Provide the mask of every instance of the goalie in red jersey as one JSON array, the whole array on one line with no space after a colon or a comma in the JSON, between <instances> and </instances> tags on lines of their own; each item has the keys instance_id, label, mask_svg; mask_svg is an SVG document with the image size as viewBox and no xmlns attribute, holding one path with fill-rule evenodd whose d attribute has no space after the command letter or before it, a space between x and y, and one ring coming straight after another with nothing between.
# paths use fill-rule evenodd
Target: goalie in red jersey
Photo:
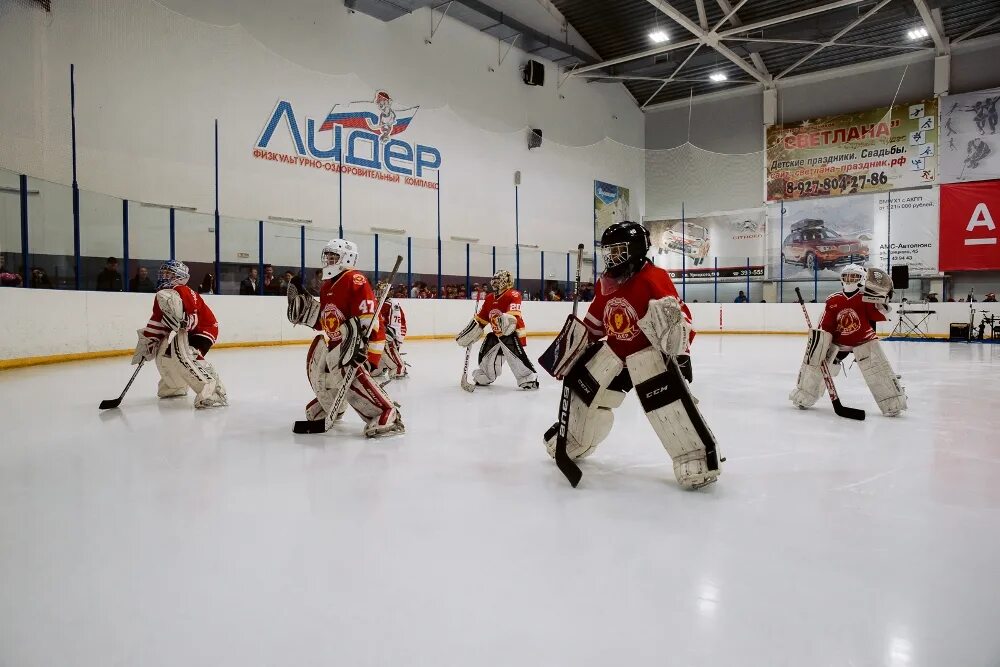
<instances>
[{"instance_id":1,"label":"goalie in red jersey","mask_svg":"<svg viewBox=\"0 0 1000 667\"><path fill-rule=\"evenodd\" d=\"M370 284L364 274L354 268L358 257L357 244L341 239L333 239L322 249L323 273L319 301L298 289L294 282L288 289L288 319L293 324L301 324L323 332L314 338L307 355L307 375L316 398L308 403L305 409L307 420L324 420L334 405L338 392L346 380L350 366L360 364L335 418L340 419L348 404L367 422L363 432L366 437L376 437L404 431L403 422L396 406L383 389L372 378L369 369L378 367L383 351L385 333L375 312L376 300ZM367 328L373 319L376 323L370 337L366 337Z\"/></svg>"},{"instance_id":2,"label":"goalie in red jersey","mask_svg":"<svg viewBox=\"0 0 1000 667\"><path fill-rule=\"evenodd\" d=\"M169 260L161 265L158 274L157 292L154 301L152 314L144 329L138 330L139 340L132 360L133 364L154 359L161 376L157 393L160 398L185 396L189 387L195 391L194 408L207 408L228 405L226 391L213 365L204 358L218 337L218 323L213 313L200 295L186 285L189 279L189 268L181 261Z\"/></svg>"},{"instance_id":3,"label":"goalie in red jersey","mask_svg":"<svg viewBox=\"0 0 1000 667\"><path fill-rule=\"evenodd\" d=\"M692 377L689 352L694 333L688 308L680 298L667 272L653 265L647 257L651 245L648 231L639 223L626 221L609 226L600 239L605 270L596 286L595 295L583 322L570 315L558 337L539 360L541 365L569 389L568 425L566 430L567 452L572 460L588 456L610 433L614 419L612 410L620 406L627 392L635 387L640 403L659 441L671 457L677 483L686 488L699 488L715 481L720 473L716 439L702 417L688 386ZM554 456L559 429L558 421L543 436L550 455Z\"/></svg>"},{"instance_id":4,"label":"goalie in red jersey","mask_svg":"<svg viewBox=\"0 0 1000 667\"><path fill-rule=\"evenodd\" d=\"M456 341L463 347L468 347L476 342L482 335L483 327L490 326L489 331L480 347L478 356L479 366L473 373L473 380L477 386L489 385L498 378L505 360L510 366L520 389L533 390L539 387L535 370L524 349L526 343L525 326L521 313L521 293L514 289L513 278L508 270L498 270L490 281L491 291L486 297L480 310L457 336Z\"/></svg>"},{"instance_id":5,"label":"goalie in red jersey","mask_svg":"<svg viewBox=\"0 0 1000 667\"><path fill-rule=\"evenodd\" d=\"M796 387L788 397L800 409L811 408L825 391L821 368L825 360L833 376L838 374L842 360L849 354L853 353L864 378L883 415L893 417L907 409L906 394L881 347L875 331L876 322L885 321L892 308L888 304L893 292L891 278L885 271L873 267L866 270L859 265L850 264L841 271L842 291L828 297L819 327L810 331L805 356L800 370Z\"/></svg>"}]
</instances>

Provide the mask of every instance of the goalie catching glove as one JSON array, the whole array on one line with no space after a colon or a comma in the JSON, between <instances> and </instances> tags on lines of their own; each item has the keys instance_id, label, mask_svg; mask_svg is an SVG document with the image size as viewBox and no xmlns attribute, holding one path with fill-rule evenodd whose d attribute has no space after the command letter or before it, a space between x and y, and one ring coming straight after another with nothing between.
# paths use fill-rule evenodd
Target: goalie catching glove
<instances>
[{"instance_id":1,"label":"goalie catching glove","mask_svg":"<svg viewBox=\"0 0 1000 667\"><path fill-rule=\"evenodd\" d=\"M143 361L150 361L155 358L161 343L161 339L145 336L142 329L137 330L138 338L137 344L131 362L132 365L136 365Z\"/></svg>"},{"instance_id":2,"label":"goalie catching glove","mask_svg":"<svg viewBox=\"0 0 1000 667\"><path fill-rule=\"evenodd\" d=\"M672 296L668 296L660 299L650 300L647 312L638 322L639 327L653 345L666 355L673 356L683 354L687 351L692 329L683 312L679 300Z\"/></svg>"},{"instance_id":3,"label":"goalie catching glove","mask_svg":"<svg viewBox=\"0 0 1000 667\"><path fill-rule=\"evenodd\" d=\"M299 324L310 327L314 327L319 318L320 302L308 294L300 292L294 283L290 283L287 289L288 306L287 311L287 317L290 323L294 325Z\"/></svg>"},{"instance_id":4,"label":"goalie catching glove","mask_svg":"<svg viewBox=\"0 0 1000 667\"><path fill-rule=\"evenodd\" d=\"M340 327L341 343L336 349L340 351L339 366L344 367L351 365L359 366L367 361L368 340L365 334L364 327L359 318L355 317L344 322Z\"/></svg>"},{"instance_id":5,"label":"goalie catching glove","mask_svg":"<svg viewBox=\"0 0 1000 667\"><path fill-rule=\"evenodd\" d=\"M473 318L466 326L456 337L456 342L463 347L468 347L478 341L482 334L482 325L477 318Z\"/></svg>"},{"instance_id":6,"label":"goalie catching glove","mask_svg":"<svg viewBox=\"0 0 1000 667\"><path fill-rule=\"evenodd\" d=\"M544 370L557 379L563 379L584 353L587 348L589 338L584 323L573 315L569 315L560 332L555 339L537 360Z\"/></svg>"},{"instance_id":7,"label":"goalie catching glove","mask_svg":"<svg viewBox=\"0 0 1000 667\"><path fill-rule=\"evenodd\" d=\"M893 283L891 277L884 270L873 267L869 267L865 278L862 296L862 301L887 306L893 294Z\"/></svg>"}]
</instances>

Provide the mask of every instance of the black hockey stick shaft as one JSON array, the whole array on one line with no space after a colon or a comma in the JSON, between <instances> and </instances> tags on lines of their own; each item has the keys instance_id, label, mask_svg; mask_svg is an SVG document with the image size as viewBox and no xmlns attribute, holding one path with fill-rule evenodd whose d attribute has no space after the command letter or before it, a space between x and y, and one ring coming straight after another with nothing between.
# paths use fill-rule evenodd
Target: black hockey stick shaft
<instances>
[{"instance_id":1,"label":"black hockey stick shaft","mask_svg":"<svg viewBox=\"0 0 1000 667\"><path fill-rule=\"evenodd\" d=\"M145 362L145 359L141 359L131 377L118 398L102 400L99 406L99 410L104 410L116 408L120 405L123 399L139 373Z\"/></svg>"},{"instance_id":2,"label":"black hockey stick shaft","mask_svg":"<svg viewBox=\"0 0 1000 667\"><path fill-rule=\"evenodd\" d=\"M308 433L312 434L325 432L335 419L346 396L347 391L354 380L360 364L354 364L349 369L343 383L340 388L333 404L325 419L319 420L308 420L296 421L293 426L293 433ZM398 255L392 270L386 280L386 288L378 298L374 311L374 315L365 332L365 341L369 339L377 323L382 307L387 299L394 279L403 260L402 256Z\"/></svg>"},{"instance_id":3,"label":"black hockey stick shaft","mask_svg":"<svg viewBox=\"0 0 1000 667\"><path fill-rule=\"evenodd\" d=\"M475 384L468 382L468 370L471 353L471 344L466 347L463 371L460 386L466 391L473 392L475 388ZM476 291L476 300L474 308L474 316L478 316L480 299L480 292Z\"/></svg>"},{"instance_id":4,"label":"black hockey stick shaft","mask_svg":"<svg viewBox=\"0 0 1000 667\"><path fill-rule=\"evenodd\" d=\"M582 472L579 467L569 456L567 452L567 434L571 396L571 389L568 381L564 379L561 390L558 417L558 427L556 443L555 458L556 465L575 489L582 478ZM584 244L580 243L578 247L572 311L573 317L577 315L580 293L581 278Z\"/></svg>"},{"instance_id":5,"label":"black hockey stick shaft","mask_svg":"<svg viewBox=\"0 0 1000 667\"><path fill-rule=\"evenodd\" d=\"M865 420L866 414L864 410L844 406L840 401L831 375L826 361L821 362L821 372L829 394L833 407L835 413L839 416L856 420ZM797 297L808 327L812 329L811 319L800 291L800 288L796 287L795 290Z\"/></svg>"}]
</instances>

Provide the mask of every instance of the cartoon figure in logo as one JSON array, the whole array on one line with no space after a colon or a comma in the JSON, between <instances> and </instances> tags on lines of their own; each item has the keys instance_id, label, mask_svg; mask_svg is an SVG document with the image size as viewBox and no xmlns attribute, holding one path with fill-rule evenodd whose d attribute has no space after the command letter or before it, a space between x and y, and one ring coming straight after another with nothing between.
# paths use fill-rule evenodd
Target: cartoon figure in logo
<instances>
[{"instance_id":1,"label":"cartoon figure in logo","mask_svg":"<svg viewBox=\"0 0 1000 667\"><path fill-rule=\"evenodd\" d=\"M372 126L371 129L378 132L380 142L385 143L391 138L396 121L396 114L392 107L392 100L387 92L381 90L376 93L374 101L379 110L379 117L377 126Z\"/></svg>"},{"instance_id":2,"label":"cartoon figure in logo","mask_svg":"<svg viewBox=\"0 0 1000 667\"><path fill-rule=\"evenodd\" d=\"M864 378L884 416L895 417L908 408L904 389L881 348L875 330L876 322L886 321L891 308L888 304L893 292L892 280L885 271L873 267L866 270L861 266L851 263L841 271L842 291L832 295L826 300L825 309L818 328L811 331L796 386L788 398L800 409L811 408L826 390L821 368L825 361L832 375L838 374L844 358L853 353Z\"/></svg>"},{"instance_id":3,"label":"cartoon figure in logo","mask_svg":"<svg viewBox=\"0 0 1000 667\"><path fill-rule=\"evenodd\" d=\"M561 419L542 436L549 454L554 457L559 438L565 438L565 451L572 460L587 457L610 434L614 419L612 409L619 407L633 386L658 441L671 458L676 479L683 488L696 489L715 482L721 472L716 440L690 392L690 343L694 336L689 309L681 300L667 272L653 264L648 257L651 246L649 231L639 223L627 221L610 225L600 237L605 270L597 284L594 298L583 321L572 316L538 362L552 375L563 382L560 405Z\"/></svg>"},{"instance_id":4,"label":"cartoon figure in logo","mask_svg":"<svg viewBox=\"0 0 1000 667\"><path fill-rule=\"evenodd\" d=\"M328 412L333 409L336 398L352 367L356 367L356 374L335 417L338 421L349 404L366 423L362 434L371 438L404 432L404 425L396 405L371 375L370 370L379 366L385 342L385 332L381 319L375 311L376 301L372 288L364 274L355 269L358 253L357 244L343 239L333 239L321 250L322 278L319 301L301 289L301 281L289 284L287 318L293 324L301 324L320 331L313 341L307 354L307 377L316 397L305 406L307 420L325 420ZM375 320L369 337L367 327Z\"/></svg>"}]
</instances>

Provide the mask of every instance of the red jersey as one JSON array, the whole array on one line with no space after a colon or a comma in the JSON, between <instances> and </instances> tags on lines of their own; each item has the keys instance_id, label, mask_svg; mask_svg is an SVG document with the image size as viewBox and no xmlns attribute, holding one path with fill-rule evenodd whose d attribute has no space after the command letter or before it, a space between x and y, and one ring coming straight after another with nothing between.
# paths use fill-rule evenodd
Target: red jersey
<instances>
[{"instance_id":1,"label":"red jersey","mask_svg":"<svg viewBox=\"0 0 1000 667\"><path fill-rule=\"evenodd\" d=\"M629 355L650 346L650 342L638 325L639 320L647 313L649 301L672 295L680 301L680 297L668 273L648 262L635 274L609 294L604 294L605 282L600 280L595 287L595 295L584 320L591 341L596 341L606 336L609 347L623 360ZM691 324L691 316L687 305L682 302L681 307L686 321ZM688 343L695 337L693 330Z\"/></svg>"},{"instance_id":2,"label":"red jersey","mask_svg":"<svg viewBox=\"0 0 1000 667\"><path fill-rule=\"evenodd\" d=\"M202 297L186 285L179 285L171 288L180 295L186 320L186 328L189 335L197 334L205 337L215 343L218 335L218 323L214 314ZM163 314L158 302L154 297L152 314L143 331L143 335L149 338L164 338L170 333L170 329L162 321Z\"/></svg>"},{"instance_id":3,"label":"red jersey","mask_svg":"<svg viewBox=\"0 0 1000 667\"><path fill-rule=\"evenodd\" d=\"M521 313L522 296L516 289L509 289L498 297L492 292L488 293L479 312L476 316L476 320L482 325L489 325L497 336L501 336L501 329L497 320L501 314L510 314L516 318L516 333L522 345L526 345L525 326Z\"/></svg>"},{"instance_id":4,"label":"red jersey","mask_svg":"<svg viewBox=\"0 0 1000 667\"><path fill-rule=\"evenodd\" d=\"M323 280L320 289L320 311L318 320L314 328L325 332L330 348L340 344L342 336L339 330L342 323L353 317L358 317L363 326L368 326L375 314L375 300L373 291L366 277L359 271L350 269L333 278ZM368 358L373 368L377 367L384 347L384 329L378 320L369 339Z\"/></svg>"},{"instance_id":5,"label":"red jersey","mask_svg":"<svg viewBox=\"0 0 1000 667\"><path fill-rule=\"evenodd\" d=\"M833 335L833 343L841 347L852 348L877 338L873 323L887 320L886 316L873 304L862 301L862 290L857 290L850 298L842 292L836 293L827 298L824 313L818 326Z\"/></svg>"}]
</instances>

